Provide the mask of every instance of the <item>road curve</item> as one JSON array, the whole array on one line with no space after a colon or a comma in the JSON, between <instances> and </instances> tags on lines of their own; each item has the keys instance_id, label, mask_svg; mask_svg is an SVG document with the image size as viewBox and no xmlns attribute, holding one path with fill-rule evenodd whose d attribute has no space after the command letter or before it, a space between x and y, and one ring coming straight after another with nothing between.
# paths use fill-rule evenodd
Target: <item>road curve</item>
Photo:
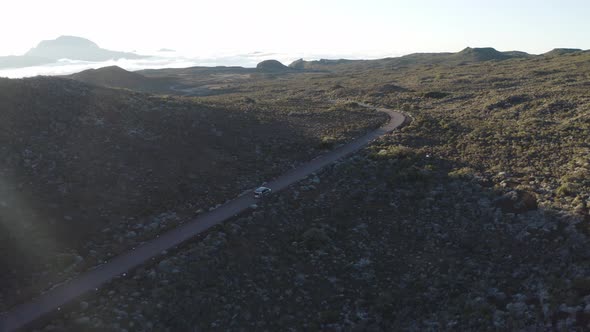
<instances>
[{"instance_id":1,"label":"road curve","mask_svg":"<svg viewBox=\"0 0 590 332\"><path fill-rule=\"evenodd\" d=\"M134 249L116 257L107 263L84 273L72 280L50 290L29 302L18 305L0 315L0 332L12 331L25 327L40 318L51 313L81 296L92 291L128 271L159 255L165 250L172 248L188 240L192 237L225 220L248 209L256 200L250 195L245 195L236 198L207 213L200 215L189 222L175 228L141 245ZM403 114L386 108L377 108L378 111L388 114L390 118L389 122L383 126L349 143L299 166L266 184L265 186L272 188L274 192L279 191L337 160L358 150L375 139L391 132L402 125L406 119ZM359 104L367 107L371 106L364 104Z\"/></svg>"}]
</instances>

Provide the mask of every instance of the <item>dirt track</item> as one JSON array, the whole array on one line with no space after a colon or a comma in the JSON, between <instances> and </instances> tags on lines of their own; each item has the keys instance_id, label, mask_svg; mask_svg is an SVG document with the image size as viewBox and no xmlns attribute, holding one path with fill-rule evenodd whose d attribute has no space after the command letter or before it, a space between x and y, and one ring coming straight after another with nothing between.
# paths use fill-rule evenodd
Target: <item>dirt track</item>
<instances>
[{"instance_id":1,"label":"dirt track","mask_svg":"<svg viewBox=\"0 0 590 332\"><path fill-rule=\"evenodd\" d=\"M29 302L21 304L0 315L0 331L11 331L24 327L45 315L49 314L84 294L97 289L104 284L134 268L159 255L165 250L176 246L186 241L192 237L229 218L250 208L257 201L250 195L244 195L236 198L207 213L201 215L191 221L168 232L132 250L114 258L110 261L66 283L56 287ZM375 139L391 132L402 125L406 119L403 114L386 108L377 108L378 111L386 113L390 116L390 121L383 126L351 142L302 165L269 182L265 186L272 188L274 192L281 190L339 159L348 155L358 150Z\"/></svg>"}]
</instances>

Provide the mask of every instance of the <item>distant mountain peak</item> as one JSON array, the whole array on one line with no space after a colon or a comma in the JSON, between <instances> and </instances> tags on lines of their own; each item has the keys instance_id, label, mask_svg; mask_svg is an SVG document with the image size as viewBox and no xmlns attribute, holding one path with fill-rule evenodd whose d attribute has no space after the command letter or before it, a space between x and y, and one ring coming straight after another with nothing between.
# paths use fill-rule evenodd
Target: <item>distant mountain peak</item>
<instances>
[{"instance_id":1,"label":"distant mountain peak","mask_svg":"<svg viewBox=\"0 0 590 332\"><path fill-rule=\"evenodd\" d=\"M94 42L85 38L74 36L66 36L64 35L52 40L45 40L40 42L37 46L26 53L25 56L33 56L53 60L57 60L65 58L77 60L92 61L103 61L122 58L133 59L142 58L142 56L132 53L121 52L113 51L101 48Z\"/></svg>"},{"instance_id":2,"label":"distant mountain peak","mask_svg":"<svg viewBox=\"0 0 590 332\"><path fill-rule=\"evenodd\" d=\"M81 37L65 35L63 35L54 40L45 40L40 43L40 45L44 43L46 44L63 45L83 47L100 48L97 44L88 39Z\"/></svg>"}]
</instances>

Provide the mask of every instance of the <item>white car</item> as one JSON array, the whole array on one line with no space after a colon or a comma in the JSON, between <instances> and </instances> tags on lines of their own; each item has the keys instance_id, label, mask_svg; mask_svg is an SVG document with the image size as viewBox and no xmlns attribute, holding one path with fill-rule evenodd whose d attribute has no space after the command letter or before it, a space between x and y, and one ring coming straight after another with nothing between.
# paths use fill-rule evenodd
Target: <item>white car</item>
<instances>
[{"instance_id":1,"label":"white car","mask_svg":"<svg viewBox=\"0 0 590 332\"><path fill-rule=\"evenodd\" d=\"M261 198L265 196L268 196L272 191L270 188L266 187L260 187L254 190L254 197L257 198Z\"/></svg>"}]
</instances>

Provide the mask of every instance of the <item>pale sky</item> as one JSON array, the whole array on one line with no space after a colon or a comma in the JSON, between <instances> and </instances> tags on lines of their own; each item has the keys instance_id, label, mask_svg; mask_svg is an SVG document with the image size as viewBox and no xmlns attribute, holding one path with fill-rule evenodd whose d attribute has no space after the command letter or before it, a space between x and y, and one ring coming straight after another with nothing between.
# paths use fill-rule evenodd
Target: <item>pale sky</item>
<instances>
[{"instance_id":1,"label":"pale sky","mask_svg":"<svg viewBox=\"0 0 590 332\"><path fill-rule=\"evenodd\" d=\"M474 0L361 0L357 1L339 0L253 0L249 1L227 0L142 0L107 0L95 1L73 0L3 1L0 7L0 55L22 54L42 40L55 38L61 35L73 35L87 38L111 50L147 52L163 48L171 48L188 55L210 56L220 54L239 54L257 51L268 52L346 55L354 54L369 57L405 54L422 51L458 51L467 46L476 47L492 46L502 51L519 50L535 53L542 53L556 47L566 47L590 49L590 0L490 0L486 1Z\"/></svg>"}]
</instances>

